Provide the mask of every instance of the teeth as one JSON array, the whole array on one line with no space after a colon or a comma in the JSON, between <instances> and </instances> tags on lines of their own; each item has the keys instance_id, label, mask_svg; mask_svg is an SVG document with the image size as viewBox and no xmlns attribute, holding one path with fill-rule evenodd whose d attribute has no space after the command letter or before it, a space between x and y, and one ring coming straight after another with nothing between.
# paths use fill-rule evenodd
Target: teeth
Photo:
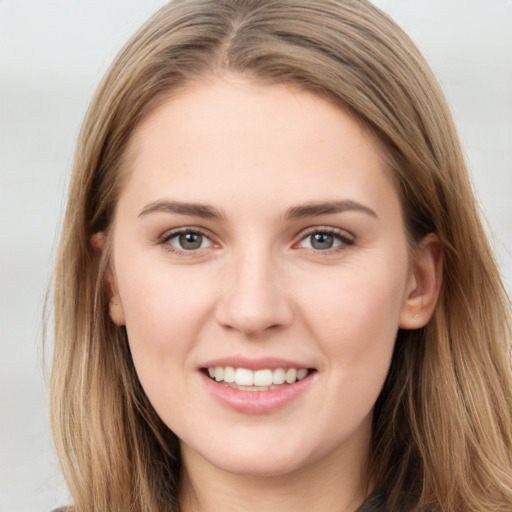
<instances>
[{"instance_id":1,"label":"teeth","mask_svg":"<svg viewBox=\"0 0 512 512\"><path fill-rule=\"evenodd\" d=\"M254 381L254 374L251 370L242 368L237 368L235 371L235 383L240 386L252 386Z\"/></svg>"},{"instance_id":2,"label":"teeth","mask_svg":"<svg viewBox=\"0 0 512 512\"><path fill-rule=\"evenodd\" d=\"M208 368L208 373L211 378L218 382L233 383L240 389L255 391L273 389L274 385L292 384L303 379L308 375L309 371L304 368L296 369L292 368L286 369L281 368L271 369L263 369L255 371L244 368L222 367L212 367Z\"/></svg>"},{"instance_id":3,"label":"teeth","mask_svg":"<svg viewBox=\"0 0 512 512\"><path fill-rule=\"evenodd\" d=\"M224 368L220 367L216 367L215 370L214 376L216 381L219 382L224 380Z\"/></svg>"},{"instance_id":4,"label":"teeth","mask_svg":"<svg viewBox=\"0 0 512 512\"><path fill-rule=\"evenodd\" d=\"M273 380L273 384L283 384L285 381L285 370L281 368L278 368L273 371L273 375L272 380Z\"/></svg>"},{"instance_id":5,"label":"teeth","mask_svg":"<svg viewBox=\"0 0 512 512\"><path fill-rule=\"evenodd\" d=\"M297 380L301 380L305 378L307 376L308 372L308 370L306 369L301 369L297 371Z\"/></svg>"},{"instance_id":6,"label":"teeth","mask_svg":"<svg viewBox=\"0 0 512 512\"><path fill-rule=\"evenodd\" d=\"M228 383L236 382L235 381L235 369L231 367L226 367L224 370L224 381Z\"/></svg>"},{"instance_id":7,"label":"teeth","mask_svg":"<svg viewBox=\"0 0 512 512\"><path fill-rule=\"evenodd\" d=\"M255 372L254 373L254 383L253 381L254 386L270 386L273 382L273 375L272 370L268 369L263 369L265 370L259 370Z\"/></svg>"},{"instance_id":8,"label":"teeth","mask_svg":"<svg viewBox=\"0 0 512 512\"><path fill-rule=\"evenodd\" d=\"M297 370L293 369L289 369L286 371L285 378L286 382L289 384L291 384L295 382L297 377Z\"/></svg>"}]
</instances>

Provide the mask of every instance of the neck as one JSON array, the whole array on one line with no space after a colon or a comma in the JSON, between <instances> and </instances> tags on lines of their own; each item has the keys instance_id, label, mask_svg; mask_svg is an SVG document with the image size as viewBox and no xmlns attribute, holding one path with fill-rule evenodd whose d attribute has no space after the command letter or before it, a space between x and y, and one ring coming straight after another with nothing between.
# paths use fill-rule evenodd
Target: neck
<instances>
[{"instance_id":1,"label":"neck","mask_svg":"<svg viewBox=\"0 0 512 512\"><path fill-rule=\"evenodd\" d=\"M233 474L212 465L198 454L186 446L182 446L182 471L180 487L180 512L237 512L241 510L245 512L295 512L299 510L307 510L311 512L353 512L363 503L369 492L367 457L353 454L340 460L340 454L334 452L314 462L283 475L261 476Z\"/></svg>"}]
</instances>

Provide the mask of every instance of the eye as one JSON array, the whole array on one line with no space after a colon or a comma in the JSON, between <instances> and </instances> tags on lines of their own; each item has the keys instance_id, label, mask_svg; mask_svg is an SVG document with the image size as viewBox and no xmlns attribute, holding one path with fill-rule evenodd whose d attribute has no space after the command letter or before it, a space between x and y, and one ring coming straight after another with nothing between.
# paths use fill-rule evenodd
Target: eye
<instances>
[{"instance_id":1,"label":"eye","mask_svg":"<svg viewBox=\"0 0 512 512\"><path fill-rule=\"evenodd\" d=\"M328 229L316 229L306 234L301 240L298 245L300 248L311 249L317 251L324 251L335 250L338 248L342 248L345 246L353 245L354 241L348 234L343 231L332 228Z\"/></svg>"},{"instance_id":2,"label":"eye","mask_svg":"<svg viewBox=\"0 0 512 512\"><path fill-rule=\"evenodd\" d=\"M188 229L184 229L172 232L167 234L161 242L166 245L169 250L178 252L183 251L189 252L210 247L213 245L212 241L204 234L198 230Z\"/></svg>"}]
</instances>

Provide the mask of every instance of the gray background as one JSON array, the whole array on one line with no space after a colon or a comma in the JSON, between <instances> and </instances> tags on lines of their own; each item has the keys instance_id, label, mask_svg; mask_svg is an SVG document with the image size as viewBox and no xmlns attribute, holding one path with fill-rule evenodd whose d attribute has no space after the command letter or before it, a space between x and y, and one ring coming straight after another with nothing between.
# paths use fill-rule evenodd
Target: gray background
<instances>
[{"instance_id":1,"label":"gray background","mask_svg":"<svg viewBox=\"0 0 512 512\"><path fill-rule=\"evenodd\" d=\"M84 2L73 0L0 0L0 512L47 511L69 500L52 447L49 428L47 386L43 373L41 342L42 306L54 259L58 227L61 222L75 141L89 100L98 81L119 48L138 26L164 2L159 0L91 0ZM512 0L376 0L377 4L394 17L410 34L431 63L448 97L461 134L477 193L489 223L489 229L508 289L512 290L512 110Z\"/></svg>"}]
</instances>

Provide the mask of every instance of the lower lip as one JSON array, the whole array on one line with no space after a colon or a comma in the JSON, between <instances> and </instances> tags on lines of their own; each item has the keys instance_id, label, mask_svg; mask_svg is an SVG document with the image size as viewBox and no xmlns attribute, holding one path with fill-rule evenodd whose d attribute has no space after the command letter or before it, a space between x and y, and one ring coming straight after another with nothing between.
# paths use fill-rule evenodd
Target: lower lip
<instances>
[{"instance_id":1,"label":"lower lip","mask_svg":"<svg viewBox=\"0 0 512 512\"><path fill-rule=\"evenodd\" d=\"M219 402L223 405L237 412L248 414L261 414L273 412L284 407L305 392L312 382L314 371L303 379L292 384L284 386L278 389L263 391L246 391L234 389L225 385L218 383L201 372L201 376L208 391Z\"/></svg>"}]
</instances>

